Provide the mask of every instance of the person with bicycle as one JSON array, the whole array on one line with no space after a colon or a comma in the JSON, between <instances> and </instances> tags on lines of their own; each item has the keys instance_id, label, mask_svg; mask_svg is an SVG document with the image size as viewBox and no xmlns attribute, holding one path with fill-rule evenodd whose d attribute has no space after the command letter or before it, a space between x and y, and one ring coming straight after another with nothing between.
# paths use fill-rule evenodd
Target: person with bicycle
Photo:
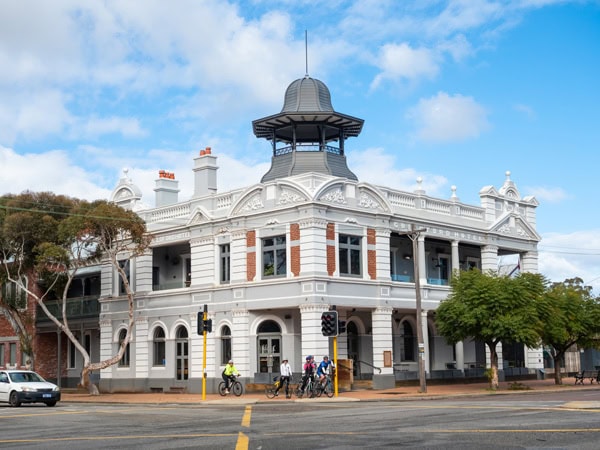
<instances>
[{"instance_id":1,"label":"person with bicycle","mask_svg":"<svg viewBox=\"0 0 600 450\"><path fill-rule=\"evenodd\" d=\"M319 378L319 388L324 389L327 377L330 373L330 368L335 370L335 366L331 360L325 355L322 360L317 369L317 375Z\"/></svg>"},{"instance_id":2,"label":"person with bicycle","mask_svg":"<svg viewBox=\"0 0 600 450\"><path fill-rule=\"evenodd\" d=\"M303 393L309 380L314 381L314 377L316 366L314 359L312 355L308 355L303 366L303 372L302 383L300 389L301 392Z\"/></svg>"},{"instance_id":3,"label":"person with bicycle","mask_svg":"<svg viewBox=\"0 0 600 450\"><path fill-rule=\"evenodd\" d=\"M283 359L283 360L280 366L280 382L275 391L275 396L278 396L279 391L285 382L285 388L286 398L290 397L289 396L289 383L291 379L292 375L292 371L291 367L288 362L288 359Z\"/></svg>"},{"instance_id":4,"label":"person with bicycle","mask_svg":"<svg viewBox=\"0 0 600 450\"><path fill-rule=\"evenodd\" d=\"M240 375L237 369L236 369L232 360L229 360L222 373L222 377L224 381L225 385L225 393L229 395L229 388L230 384L235 380L235 377Z\"/></svg>"}]
</instances>

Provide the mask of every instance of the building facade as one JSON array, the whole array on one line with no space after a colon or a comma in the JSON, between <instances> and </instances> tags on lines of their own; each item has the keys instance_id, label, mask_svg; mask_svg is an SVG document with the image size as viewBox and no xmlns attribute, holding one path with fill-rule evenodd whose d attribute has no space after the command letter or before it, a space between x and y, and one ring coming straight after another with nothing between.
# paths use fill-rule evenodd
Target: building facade
<instances>
[{"instance_id":1,"label":"building facade","mask_svg":"<svg viewBox=\"0 0 600 450\"><path fill-rule=\"evenodd\" d=\"M111 200L141 215L154 239L145 255L121 260L135 292L135 327L132 341L119 364L100 371L100 389L106 391L142 391L178 389L201 393L204 351L207 356L206 374L209 390L215 390L225 363L232 358L246 382L265 382L278 372L281 360L286 357L297 374L306 355L333 355L332 339L321 334L321 313L335 307L348 330L337 338L337 355L355 379L370 379L376 388L392 387L397 380L418 378L417 320L423 326L426 370L428 378L480 376L489 361L483 343L469 341L450 346L436 333L435 310L449 292L449 280L453 270L498 270L499 259L506 255L517 255L521 271L537 272L536 198L522 196L507 172L501 187L487 186L480 189L480 206L461 204L453 187L450 199L431 198L420 186L412 193L359 181L347 165L345 155L346 140L361 133L363 120L334 111L327 86L307 76L289 85L281 113L253 121L254 135L271 143L272 166L257 185L222 193L217 190L217 156L207 147L193 161L195 185L191 198L180 201L178 182L172 173L161 171L155 184L155 208L142 207L140 190L125 174L114 191ZM126 332L127 300L117 275L110 265L101 266L98 339L93 341L102 360L113 355ZM542 350L503 345L500 357L506 372L530 373L543 367ZM197 319L205 304L213 326L204 349L203 337L197 333ZM417 261L422 302L422 316L416 318L415 257ZM409 234L414 226L420 229L415 255Z\"/></svg>"}]
</instances>

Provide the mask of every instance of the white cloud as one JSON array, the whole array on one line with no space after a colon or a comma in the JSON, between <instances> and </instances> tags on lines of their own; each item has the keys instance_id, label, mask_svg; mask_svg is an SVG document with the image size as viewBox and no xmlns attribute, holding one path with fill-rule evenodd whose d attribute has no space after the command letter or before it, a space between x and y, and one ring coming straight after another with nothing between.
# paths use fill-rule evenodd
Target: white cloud
<instances>
[{"instance_id":1,"label":"white cloud","mask_svg":"<svg viewBox=\"0 0 600 450\"><path fill-rule=\"evenodd\" d=\"M374 79L371 85L371 89L375 89L385 80L403 80L416 81L420 78L433 78L437 75L439 70L434 53L425 48L412 49L406 42L401 44L387 44L382 47L376 65L382 70Z\"/></svg>"},{"instance_id":2,"label":"white cloud","mask_svg":"<svg viewBox=\"0 0 600 450\"><path fill-rule=\"evenodd\" d=\"M109 197L110 191L99 186L95 182L98 178L95 174L88 172L74 164L66 153L62 151L51 151L41 154L17 154L12 149L0 146L0 166L3 170L0 179L0 195L8 193L18 194L26 190L37 191L49 191L59 194L91 200Z\"/></svg>"},{"instance_id":3,"label":"white cloud","mask_svg":"<svg viewBox=\"0 0 600 450\"><path fill-rule=\"evenodd\" d=\"M86 137L95 137L106 134L119 133L126 137L142 137L147 135L147 131L141 127L138 119L134 118L113 117L101 118L91 117L82 127L82 134Z\"/></svg>"},{"instance_id":4,"label":"white cloud","mask_svg":"<svg viewBox=\"0 0 600 450\"><path fill-rule=\"evenodd\" d=\"M536 116L536 114L534 110L531 106L523 104L515 104L513 107L515 111L517 111L524 114L530 119L534 119Z\"/></svg>"},{"instance_id":5,"label":"white cloud","mask_svg":"<svg viewBox=\"0 0 600 450\"><path fill-rule=\"evenodd\" d=\"M596 293L600 293L600 229L589 229L566 234L552 233L547 233L542 236L542 241L539 246L539 271L552 281L559 282L576 277L583 279L584 283L593 287Z\"/></svg>"},{"instance_id":6,"label":"white cloud","mask_svg":"<svg viewBox=\"0 0 600 450\"><path fill-rule=\"evenodd\" d=\"M440 175L425 173L419 173L415 170L411 168L401 169L397 169L398 164L395 155L386 152L381 148L370 148L360 151L350 151L347 153L348 165L357 176L359 180L371 183L380 186L384 186L409 192L413 192L419 187L416 180L419 176L423 179L420 188L425 190L428 195L439 195L443 187L447 186L447 179Z\"/></svg>"},{"instance_id":7,"label":"white cloud","mask_svg":"<svg viewBox=\"0 0 600 450\"><path fill-rule=\"evenodd\" d=\"M553 203L558 203L563 201L569 198L569 196L562 188L556 187L552 188L544 187L527 187L526 190L529 194L535 196L537 200L542 202Z\"/></svg>"},{"instance_id":8,"label":"white cloud","mask_svg":"<svg viewBox=\"0 0 600 450\"><path fill-rule=\"evenodd\" d=\"M488 112L471 97L466 97L459 94L451 96L444 92L439 92L436 96L426 99L421 99L417 105L409 110L406 116L407 119L413 121L416 127L415 137L419 140L432 142L461 141L478 136L489 128L487 117Z\"/></svg>"}]
</instances>

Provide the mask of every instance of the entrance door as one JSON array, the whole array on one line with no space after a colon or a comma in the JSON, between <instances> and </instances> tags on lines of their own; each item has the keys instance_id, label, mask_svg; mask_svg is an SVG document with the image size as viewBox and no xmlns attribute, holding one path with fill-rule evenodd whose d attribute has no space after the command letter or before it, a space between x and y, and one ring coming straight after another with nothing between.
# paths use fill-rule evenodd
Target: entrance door
<instances>
[{"instance_id":1,"label":"entrance door","mask_svg":"<svg viewBox=\"0 0 600 450\"><path fill-rule=\"evenodd\" d=\"M181 326L177 329L176 336L176 380L187 380L189 375L189 368L188 345L189 347L188 338L188 333L186 327Z\"/></svg>"},{"instance_id":2,"label":"entrance door","mask_svg":"<svg viewBox=\"0 0 600 450\"><path fill-rule=\"evenodd\" d=\"M269 320L269 321L262 322L258 328L258 373L279 373L281 361L281 330L279 326L276 322Z\"/></svg>"},{"instance_id":3,"label":"entrance door","mask_svg":"<svg viewBox=\"0 0 600 450\"><path fill-rule=\"evenodd\" d=\"M347 345L348 357L353 360L353 375L356 379L360 379L360 340L357 327L354 322L349 321L346 328L347 332Z\"/></svg>"}]
</instances>

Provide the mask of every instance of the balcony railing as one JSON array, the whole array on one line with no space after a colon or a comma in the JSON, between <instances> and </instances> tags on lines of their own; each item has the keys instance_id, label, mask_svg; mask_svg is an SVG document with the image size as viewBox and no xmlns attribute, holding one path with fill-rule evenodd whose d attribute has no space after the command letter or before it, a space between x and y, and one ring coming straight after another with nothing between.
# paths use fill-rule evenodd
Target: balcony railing
<instances>
[{"instance_id":1,"label":"balcony railing","mask_svg":"<svg viewBox=\"0 0 600 450\"><path fill-rule=\"evenodd\" d=\"M100 309L98 300L98 296L86 296L84 297L80 297L67 299L66 311L67 317L70 320L98 317ZM51 314L55 316L57 319L62 320L62 300L45 301L46 306ZM39 305L37 307L37 318L36 322L46 322L51 321Z\"/></svg>"}]
</instances>

